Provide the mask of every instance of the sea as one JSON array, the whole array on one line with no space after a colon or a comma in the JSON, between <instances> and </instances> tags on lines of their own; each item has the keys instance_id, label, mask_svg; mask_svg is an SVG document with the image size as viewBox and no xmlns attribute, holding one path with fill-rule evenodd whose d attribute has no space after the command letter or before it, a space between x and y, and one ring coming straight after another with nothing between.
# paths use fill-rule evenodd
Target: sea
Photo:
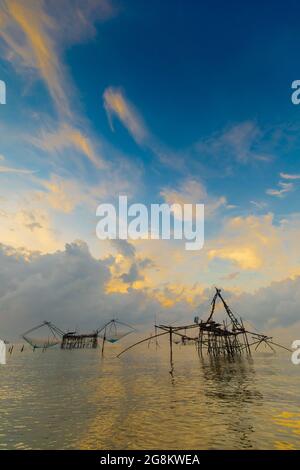
<instances>
[{"instance_id":1,"label":"sea","mask_svg":"<svg viewBox=\"0 0 300 470\"><path fill-rule=\"evenodd\" d=\"M222 358L199 357L193 345L173 345L173 371L170 366L167 344L149 344L137 346L118 358L118 354L124 345L118 344L107 344L102 358L100 349L63 351L58 348L32 351L28 346L21 353L21 345L15 345L12 354L7 356L7 364L0 367L0 449L104 449L114 450L155 449L159 450L186 449L300 449L300 366L293 365L290 353L280 350L275 354L264 347L250 357L238 357L234 360Z\"/></svg>"}]
</instances>

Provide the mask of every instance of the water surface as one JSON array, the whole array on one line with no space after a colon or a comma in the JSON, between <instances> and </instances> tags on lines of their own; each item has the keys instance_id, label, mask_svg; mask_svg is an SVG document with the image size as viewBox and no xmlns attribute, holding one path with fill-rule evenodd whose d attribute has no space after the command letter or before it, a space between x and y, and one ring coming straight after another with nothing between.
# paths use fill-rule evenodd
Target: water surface
<instances>
[{"instance_id":1,"label":"water surface","mask_svg":"<svg viewBox=\"0 0 300 470\"><path fill-rule=\"evenodd\" d=\"M206 357L200 361L193 346L174 346L174 376L169 373L168 355L162 347L157 350L141 346L118 359L114 356L121 350L119 345L109 346L102 361L99 350L63 351L54 348L45 352L15 349L6 366L0 366L0 449L300 449L300 408L299 387L300 367L292 364L288 353L269 354L265 353L255 354L251 360L244 358L233 362L223 359L213 361Z\"/></svg>"}]
</instances>

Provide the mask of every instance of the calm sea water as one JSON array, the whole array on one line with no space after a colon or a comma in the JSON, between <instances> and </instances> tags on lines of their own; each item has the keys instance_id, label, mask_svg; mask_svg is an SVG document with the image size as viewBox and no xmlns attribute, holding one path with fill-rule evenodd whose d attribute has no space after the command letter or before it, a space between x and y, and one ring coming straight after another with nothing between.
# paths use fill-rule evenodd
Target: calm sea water
<instances>
[{"instance_id":1,"label":"calm sea water","mask_svg":"<svg viewBox=\"0 0 300 470\"><path fill-rule=\"evenodd\" d=\"M100 350L64 351L53 349L45 352L28 350L21 353L16 347L6 366L0 366L0 449L218 449L300 449L300 366L293 366L288 353L269 354L265 353L256 354L251 360L243 359L232 362L221 359L217 361L199 360L193 346L174 346L174 377L169 374L168 356L162 347L157 350L141 346L118 359L114 357L120 350L120 345L107 345L105 359L101 359Z\"/></svg>"}]
</instances>

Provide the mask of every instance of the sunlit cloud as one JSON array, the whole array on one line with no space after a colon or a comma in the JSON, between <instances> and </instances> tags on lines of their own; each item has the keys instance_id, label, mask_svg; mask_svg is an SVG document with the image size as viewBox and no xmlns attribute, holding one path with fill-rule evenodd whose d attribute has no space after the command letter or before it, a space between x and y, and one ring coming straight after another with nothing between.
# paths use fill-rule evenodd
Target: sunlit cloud
<instances>
[{"instance_id":1,"label":"sunlit cloud","mask_svg":"<svg viewBox=\"0 0 300 470\"><path fill-rule=\"evenodd\" d=\"M273 224L273 218L272 214L268 214L260 217L251 216L245 217L235 217L227 221L222 231L222 236L218 239L212 240L210 244L213 248L209 248L208 255L209 259L213 259L217 258L230 261L235 265L242 269L249 270L257 270L262 268L264 261L276 250L278 250L277 257L281 256L279 248L281 244L280 237L278 232Z\"/></svg>"},{"instance_id":2,"label":"sunlit cloud","mask_svg":"<svg viewBox=\"0 0 300 470\"><path fill-rule=\"evenodd\" d=\"M9 48L8 58L16 65L36 70L46 84L47 88L57 107L61 113L70 117L72 113L69 107L68 99L63 85L65 72L62 64L59 59L59 54L53 37L56 27L55 20L48 15L45 10L45 5L43 1L29 0L25 2L18 0L3 1L0 10L3 25L1 29L0 34Z\"/></svg>"},{"instance_id":3,"label":"sunlit cloud","mask_svg":"<svg viewBox=\"0 0 300 470\"><path fill-rule=\"evenodd\" d=\"M122 123L138 144L147 144L149 137L149 132L144 123L142 118L134 107L125 97L120 89L110 87L105 90L103 97L104 101L104 106L108 115L111 126L113 130L113 117L116 116Z\"/></svg>"},{"instance_id":4,"label":"sunlit cloud","mask_svg":"<svg viewBox=\"0 0 300 470\"><path fill-rule=\"evenodd\" d=\"M260 278L257 285L274 280L279 280L285 277L296 275L299 273L297 258L299 252L297 239L300 233L299 215L296 214L280 221L280 223L276 223L272 213L259 216L234 217L226 220L221 229L220 235L208 241L207 246L207 255L211 262L221 260L228 263L232 267L237 267L241 270L251 272L255 272ZM242 287L247 290L247 286Z\"/></svg>"},{"instance_id":5,"label":"sunlit cloud","mask_svg":"<svg viewBox=\"0 0 300 470\"><path fill-rule=\"evenodd\" d=\"M124 93L120 88L108 87L103 94L104 105L112 131L114 131L114 126L113 119L117 118L127 130L137 144L150 150L159 160L163 164L173 168L174 169L182 169L184 163L182 158L162 143L154 136L146 125L143 118L136 108L126 97Z\"/></svg>"},{"instance_id":6,"label":"sunlit cloud","mask_svg":"<svg viewBox=\"0 0 300 470\"><path fill-rule=\"evenodd\" d=\"M13 209L4 210L0 213L1 229L1 242L16 249L22 248L26 248L26 250L37 251L44 253L52 252L62 247L63 244L57 231L53 227L53 223L47 210L35 208L27 208L25 203L22 208L20 207L15 210Z\"/></svg>"},{"instance_id":7,"label":"sunlit cloud","mask_svg":"<svg viewBox=\"0 0 300 470\"><path fill-rule=\"evenodd\" d=\"M7 46L6 53L7 59L19 69L21 67L29 70L34 70L44 82L60 114L69 118L73 116L69 100L72 85L62 59L62 51L65 44L82 40L95 34L93 23L98 19L106 19L114 15L114 9L108 0L86 2L81 0L70 1L66 0L57 4L51 1L37 0L2 0L0 7L0 22L1 26L0 35Z\"/></svg>"},{"instance_id":8,"label":"sunlit cloud","mask_svg":"<svg viewBox=\"0 0 300 470\"><path fill-rule=\"evenodd\" d=\"M254 247L241 246L237 248L231 246L229 247L219 248L215 250L210 250L208 255L210 259L218 258L235 262L240 268L245 269L257 269L261 267L262 263L261 259Z\"/></svg>"},{"instance_id":9,"label":"sunlit cloud","mask_svg":"<svg viewBox=\"0 0 300 470\"><path fill-rule=\"evenodd\" d=\"M205 204L205 217L210 217L221 207L226 205L226 198L223 196L219 197L219 198L208 195L206 188L202 182L192 178L183 180L178 189L166 188L162 190L160 194L164 198L165 202L171 205L174 204L179 204L181 207L184 204Z\"/></svg>"},{"instance_id":10,"label":"sunlit cloud","mask_svg":"<svg viewBox=\"0 0 300 470\"><path fill-rule=\"evenodd\" d=\"M90 138L81 131L68 124L64 123L57 129L55 130L42 129L38 136L28 137L27 138L33 145L41 149L50 153L53 152L61 153L66 149L73 149L84 155L98 168L104 168L105 164L102 156L97 153Z\"/></svg>"},{"instance_id":11,"label":"sunlit cloud","mask_svg":"<svg viewBox=\"0 0 300 470\"><path fill-rule=\"evenodd\" d=\"M68 0L59 3L59 10L55 3L36 0L28 0L24 2L20 0L4 0L0 6L0 38L2 38L6 59L14 65L18 72L23 71L34 72L45 84L59 116L60 126L56 133L45 133L34 141L36 145L40 144L49 150L60 147L66 148L73 146L89 159L96 167L102 167L101 158L96 154L92 140L80 130L78 123L80 119L74 109L76 93L62 57L62 52L65 45L71 42L81 41L96 33L92 23L100 18L106 19L115 13L108 0L104 0L100 3L95 1L85 2L78 0L72 3ZM50 139L45 143L44 138ZM72 23L72 28L68 27Z\"/></svg>"}]
</instances>

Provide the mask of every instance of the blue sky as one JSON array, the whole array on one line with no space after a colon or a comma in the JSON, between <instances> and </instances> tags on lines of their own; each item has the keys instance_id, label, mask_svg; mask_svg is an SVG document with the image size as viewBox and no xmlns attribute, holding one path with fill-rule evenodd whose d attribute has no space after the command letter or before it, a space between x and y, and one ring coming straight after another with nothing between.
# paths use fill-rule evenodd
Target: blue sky
<instances>
[{"instance_id":1,"label":"blue sky","mask_svg":"<svg viewBox=\"0 0 300 470\"><path fill-rule=\"evenodd\" d=\"M72 73L73 82L80 93L81 104L94 130L131 158L144 162L148 173L147 177L152 191L152 186L158 178L168 179L181 178L183 173L174 174L173 168L156 168L153 176L150 166L153 162L150 152L137 146L120 123L115 123L115 134L111 132L102 103L102 92L109 86L121 88L128 100L135 105L153 134L173 152L179 153L186 163L186 172L194 173L193 163L203 164L208 174L208 184L216 192L226 191L227 196L242 199L241 189L248 199L254 191L263 197L267 185L276 186L279 171L297 171L298 165L296 159L298 143L287 149L285 141L281 142L272 136L282 125L287 135L290 127L299 123L299 109L290 102L291 83L297 76L296 59L300 44L300 35L297 23L297 3L274 5L270 2L260 4L242 5L238 2L230 2L226 7L220 2L211 3L203 2L141 2L117 3L120 12L113 18L97 27L97 35L93 41L71 47L65 54L66 62ZM257 143L258 152L262 147L273 159L272 164L258 164L252 161L248 167L235 165L233 178L229 178L229 182L223 181L227 167L232 164L230 154L227 161L209 161L193 148L196 144L245 121L252 121L262 134ZM276 201L280 209L284 204L286 209L293 210L290 203L285 205L283 201ZM292 137L297 140L297 131Z\"/></svg>"},{"instance_id":2,"label":"blue sky","mask_svg":"<svg viewBox=\"0 0 300 470\"><path fill-rule=\"evenodd\" d=\"M299 275L300 256L298 246L300 223L299 199L300 179L299 151L300 107L291 103L291 82L300 78L300 68L297 60L300 48L299 5L296 1L231 2L182 1L63 0L35 1L3 0L0 5L0 77L7 85L7 104L0 106L0 152L1 242L15 250L38 251L44 255L64 250L65 244L80 240L87 244L93 256L111 264L108 291L126 294L130 289L152 295L165 306L181 300L195 303L208 287L220 283L233 292L252 291ZM206 205L205 248L196 254L187 253L179 243L134 241L134 260L119 246L96 239L96 208L99 203L115 201L119 194L127 194L132 202L202 202ZM127 273L135 273L130 282L121 281Z\"/></svg>"}]
</instances>

